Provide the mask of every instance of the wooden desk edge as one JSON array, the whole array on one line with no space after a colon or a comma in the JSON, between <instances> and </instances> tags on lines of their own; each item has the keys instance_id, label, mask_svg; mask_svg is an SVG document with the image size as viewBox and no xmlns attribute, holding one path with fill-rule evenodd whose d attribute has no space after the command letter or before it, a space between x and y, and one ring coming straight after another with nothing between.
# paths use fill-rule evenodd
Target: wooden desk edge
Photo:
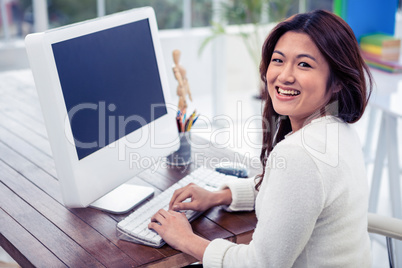
<instances>
[{"instance_id":1,"label":"wooden desk edge","mask_svg":"<svg viewBox=\"0 0 402 268\"><path fill-rule=\"evenodd\" d=\"M165 258L151 263L140 266L139 267L157 268L174 267L181 267L200 261L193 257L185 253L181 252L178 253L178 254L171 256ZM249 244L252 239L252 237L254 230L252 230L236 236L231 237L226 240L228 240L234 243L241 244Z\"/></svg>"}]
</instances>

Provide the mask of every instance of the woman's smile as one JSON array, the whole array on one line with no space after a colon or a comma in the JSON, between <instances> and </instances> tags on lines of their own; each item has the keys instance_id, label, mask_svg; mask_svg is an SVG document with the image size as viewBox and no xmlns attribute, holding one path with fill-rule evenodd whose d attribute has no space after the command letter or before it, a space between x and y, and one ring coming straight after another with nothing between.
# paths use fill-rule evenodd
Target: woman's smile
<instances>
[{"instance_id":1,"label":"woman's smile","mask_svg":"<svg viewBox=\"0 0 402 268\"><path fill-rule=\"evenodd\" d=\"M290 99L293 97L295 97L301 94L301 92L299 90L285 87L275 86L276 90L279 96L276 97L285 97L285 99L289 98Z\"/></svg>"}]
</instances>

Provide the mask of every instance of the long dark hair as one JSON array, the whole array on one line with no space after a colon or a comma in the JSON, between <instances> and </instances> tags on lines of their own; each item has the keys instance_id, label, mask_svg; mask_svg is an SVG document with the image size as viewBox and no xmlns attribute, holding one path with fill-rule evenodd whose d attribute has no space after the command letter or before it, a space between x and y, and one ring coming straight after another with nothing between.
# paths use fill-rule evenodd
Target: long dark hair
<instances>
[{"instance_id":1,"label":"long dark hair","mask_svg":"<svg viewBox=\"0 0 402 268\"><path fill-rule=\"evenodd\" d=\"M269 155L277 143L284 139L284 136L292 130L289 118L286 116L282 116L275 112L271 99L268 93L266 75L271 59L273 52L278 41L286 32L290 31L308 34L329 64L330 74L327 84L327 92L331 91L331 97L329 103L319 111L322 114L331 114L336 116L345 122L349 123L353 123L359 120L363 114L368 102L372 89L372 78L369 69L362 58L356 38L352 30L346 22L339 17L329 12L322 10L317 10L308 13L298 14L293 16L286 20L279 23L271 32L265 41L262 50L262 60L260 66L260 72L261 78L265 85L265 103L262 126L263 128L263 143L260 158L263 168L262 174L258 176L259 180L255 188L258 189L264 176L266 164ZM366 82L365 74L367 74L368 84ZM337 109L326 109L331 106Z\"/></svg>"}]
</instances>

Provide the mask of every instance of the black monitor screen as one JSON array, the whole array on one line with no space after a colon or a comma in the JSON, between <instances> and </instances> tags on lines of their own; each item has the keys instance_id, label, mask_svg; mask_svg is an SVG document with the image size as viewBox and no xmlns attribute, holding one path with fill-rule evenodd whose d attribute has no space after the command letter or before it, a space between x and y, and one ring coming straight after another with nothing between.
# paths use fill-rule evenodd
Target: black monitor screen
<instances>
[{"instance_id":1,"label":"black monitor screen","mask_svg":"<svg viewBox=\"0 0 402 268\"><path fill-rule=\"evenodd\" d=\"M139 21L108 29L52 44L53 51L65 103L68 113L77 154L80 160L89 155L149 123L167 113L161 82L148 19Z\"/></svg>"}]
</instances>

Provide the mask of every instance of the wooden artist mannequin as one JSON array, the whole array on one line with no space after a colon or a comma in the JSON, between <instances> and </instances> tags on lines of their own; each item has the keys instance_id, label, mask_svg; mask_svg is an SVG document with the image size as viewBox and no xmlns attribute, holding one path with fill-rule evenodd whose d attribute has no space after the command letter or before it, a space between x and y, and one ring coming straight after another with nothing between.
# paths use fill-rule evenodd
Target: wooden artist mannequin
<instances>
[{"instance_id":1,"label":"wooden artist mannequin","mask_svg":"<svg viewBox=\"0 0 402 268\"><path fill-rule=\"evenodd\" d=\"M191 93L188 82L186 74L186 70L181 66L179 62L180 60L180 54L181 54L179 50L174 50L172 54L173 54L173 58L174 62L173 69L174 75L176 79L178 82L177 90L177 94L179 97L179 101L178 106L179 110L183 110L187 108L186 96L187 94L191 102L192 100Z\"/></svg>"}]
</instances>

